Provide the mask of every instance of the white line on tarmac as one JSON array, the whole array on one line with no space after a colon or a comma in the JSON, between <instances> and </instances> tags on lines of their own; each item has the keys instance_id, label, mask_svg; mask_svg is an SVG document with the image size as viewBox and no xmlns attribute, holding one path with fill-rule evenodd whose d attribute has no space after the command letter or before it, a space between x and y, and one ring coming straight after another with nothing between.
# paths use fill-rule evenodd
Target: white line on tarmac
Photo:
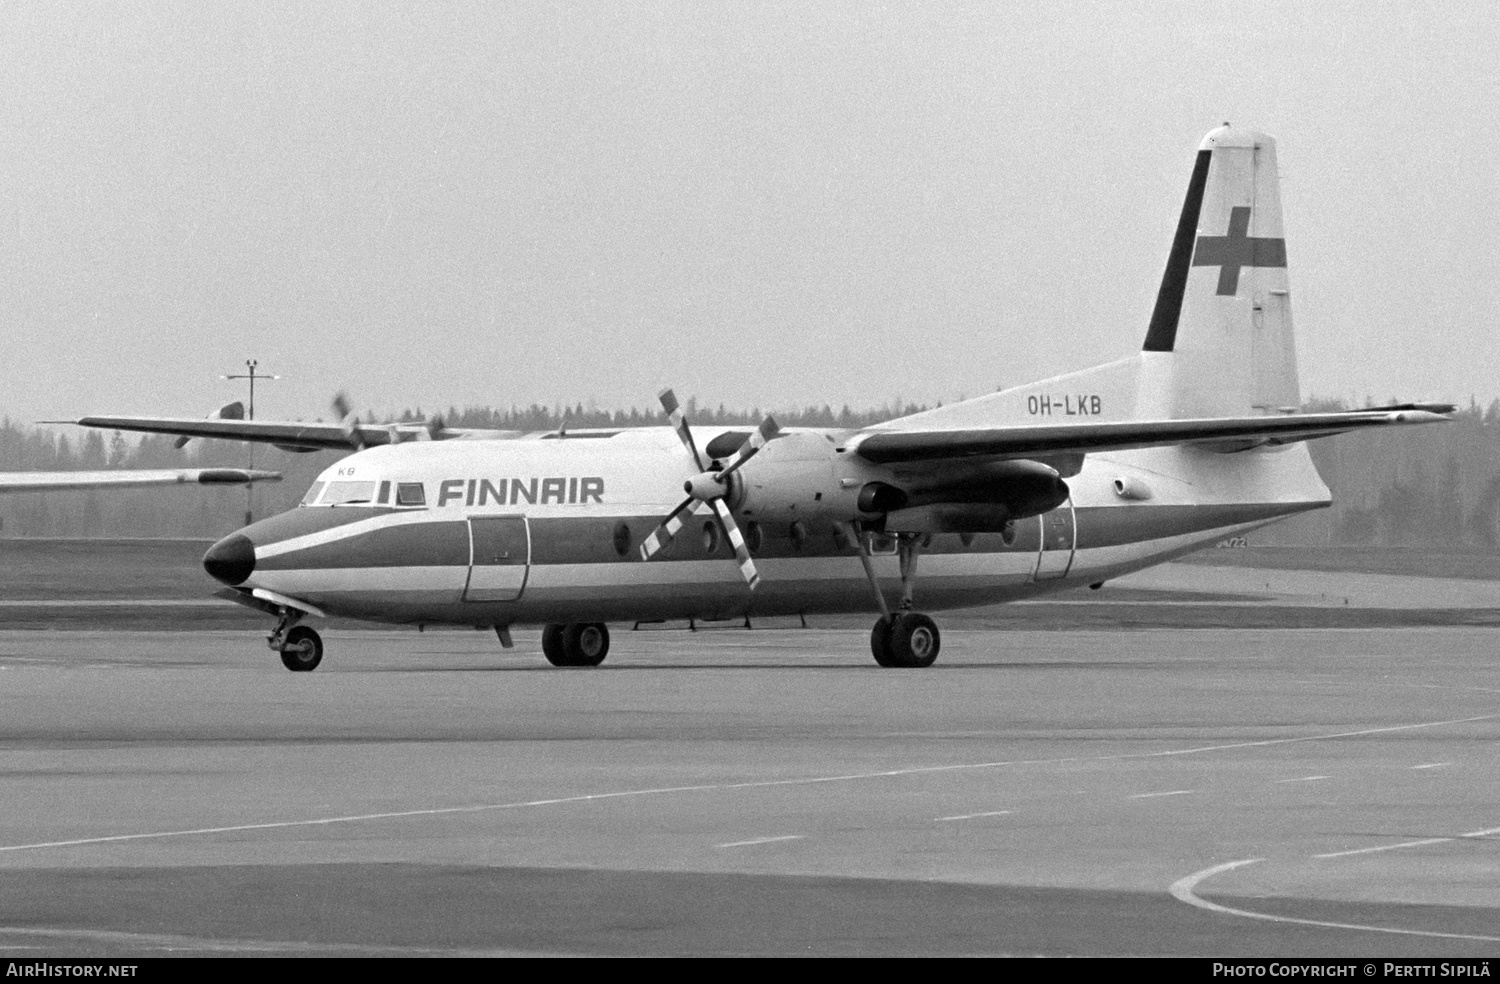
<instances>
[{"instance_id":1,"label":"white line on tarmac","mask_svg":"<svg viewBox=\"0 0 1500 984\"><path fill-rule=\"evenodd\" d=\"M1375 853L1448 842L1464 839L1474 839L1488 837L1500 832L1500 827L1496 827L1452 836L1429 838L1379 846L1336 852L1314 855L1318 859L1324 859Z\"/></svg>"},{"instance_id":2,"label":"white line on tarmac","mask_svg":"<svg viewBox=\"0 0 1500 984\"><path fill-rule=\"evenodd\" d=\"M1011 810L996 811L950 816L935 818L935 822L961 821L966 820L999 816L1012 814Z\"/></svg>"},{"instance_id":3,"label":"white line on tarmac","mask_svg":"<svg viewBox=\"0 0 1500 984\"><path fill-rule=\"evenodd\" d=\"M104 943L152 948L179 953L186 951L303 954L335 953L371 956L484 956L505 955L507 951L470 948L450 948L350 943L346 942L280 941L249 939L219 939L174 935L101 930L23 926L13 927L0 927L0 934L63 940L88 940ZM5 950L40 949L44 947L32 945L22 946L6 943Z\"/></svg>"},{"instance_id":4,"label":"white line on tarmac","mask_svg":"<svg viewBox=\"0 0 1500 984\"><path fill-rule=\"evenodd\" d=\"M1275 781L1276 784L1316 781L1329 779L1329 776L1321 775L1311 776L1278 780Z\"/></svg>"},{"instance_id":5,"label":"white line on tarmac","mask_svg":"<svg viewBox=\"0 0 1500 984\"><path fill-rule=\"evenodd\" d=\"M1356 737L1479 722L1500 718L1499 713L1464 718L1334 733L1199 746L1184 749L1094 756L1073 756L1050 759L1014 760L913 767L860 773L727 783L712 783L627 790L522 801L418 809L317 818L90 837L0 846L0 854L24 851L190 836L321 826L368 821L456 815L662 795L816 785L841 782L994 769L1004 767L1150 759Z\"/></svg>"},{"instance_id":6,"label":"white line on tarmac","mask_svg":"<svg viewBox=\"0 0 1500 984\"><path fill-rule=\"evenodd\" d=\"M1413 770L1425 770L1429 769L1442 768L1447 766L1452 763L1428 763L1409 767Z\"/></svg>"},{"instance_id":7,"label":"white line on tarmac","mask_svg":"<svg viewBox=\"0 0 1500 984\"><path fill-rule=\"evenodd\" d=\"M1130 799L1140 799L1164 797L1189 794L1193 792L1192 790L1177 790L1173 791L1167 791L1136 794L1129 796Z\"/></svg>"},{"instance_id":8,"label":"white line on tarmac","mask_svg":"<svg viewBox=\"0 0 1500 984\"><path fill-rule=\"evenodd\" d=\"M718 848L733 848L804 839L804 835L786 835L769 837L719 844L715 846Z\"/></svg>"},{"instance_id":9,"label":"white line on tarmac","mask_svg":"<svg viewBox=\"0 0 1500 984\"><path fill-rule=\"evenodd\" d=\"M1428 931L1332 922L1260 913L1232 908L1205 900L1195 894L1194 889L1208 878L1220 873L1255 863L1264 859L1255 858L1228 862L1208 868L1179 880L1171 885L1169 889L1171 895L1184 903L1213 912L1275 922L1379 933L1492 942L1500 942L1500 937Z\"/></svg>"}]
</instances>

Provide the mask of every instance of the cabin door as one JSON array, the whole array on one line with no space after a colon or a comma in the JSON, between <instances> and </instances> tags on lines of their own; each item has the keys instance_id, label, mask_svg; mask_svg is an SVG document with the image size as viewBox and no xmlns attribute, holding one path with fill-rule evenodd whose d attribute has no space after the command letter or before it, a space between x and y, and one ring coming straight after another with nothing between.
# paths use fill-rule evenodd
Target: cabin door
<instances>
[{"instance_id":1,"label":"cabin door","mask_svg":"<svg viewBox=\"0 0 1500 984\"><path fill-rule=\"evenodd\" d=\"M528 577L530 544L528 525L524 516L470 517L469 524L471 549L469 575L463 597L465 601L510 601L520 597Z\"/></svg>"},{"instance_id":2,"label":"cabin door","mask_svg":"<svg viewBox=\"0 0 1500 984\"><path fill-rule=\"evenodd\" d=\"M1063 578L1071 567L1076 541L1076 528L1073 504L1070 498L1061 505L1039 517L1041 528L1040 549L1034 579L1038 581Z\"/></svg>"}]
</instances>

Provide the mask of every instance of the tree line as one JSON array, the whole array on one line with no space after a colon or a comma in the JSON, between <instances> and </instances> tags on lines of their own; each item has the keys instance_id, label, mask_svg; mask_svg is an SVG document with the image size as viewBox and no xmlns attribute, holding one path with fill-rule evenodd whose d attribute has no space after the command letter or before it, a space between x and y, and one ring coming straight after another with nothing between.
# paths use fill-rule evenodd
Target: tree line
<instances>
[{"instance_id":1,"label":"tree line","mask_svg":"<svg viewBox=\"0 0 1500 984\"><path fill-rule=\"evenodd\" d=\"M1444 426L1371 430L1310 442L1311 455L1334 496L1334 506L1253 533L1252 544L1473 548L1494 549L1500 542L1500 398L1483 408L1473 401ZM33 493L0 496L0 534L15 537L156 537L215 538L242 526L248 508L257 519L294 507L316 476L345 453L330 451L301 454L228 442L195 440L178 450L172 437L26 427L7 419L0 423L0 470L68 471L119 468L245 467L251 465L283 472L283 482L247 488L168 487L130 490ZM662 423L660 411L606 410L581 405L535 406L451 408L440 414L446 426L522 430L637 427ZM782 426L856 428L925 410L927 406L895 403L865 410L813 406L774 411ZM753 426L763 418L763 411L701 406L691 398L683 405L691 421L706 426ZM1341 400L1310 400L1308 411L1348 409ZM419 407L390 418L409 422L430 419Z\"/></svg>"}]
</instances>

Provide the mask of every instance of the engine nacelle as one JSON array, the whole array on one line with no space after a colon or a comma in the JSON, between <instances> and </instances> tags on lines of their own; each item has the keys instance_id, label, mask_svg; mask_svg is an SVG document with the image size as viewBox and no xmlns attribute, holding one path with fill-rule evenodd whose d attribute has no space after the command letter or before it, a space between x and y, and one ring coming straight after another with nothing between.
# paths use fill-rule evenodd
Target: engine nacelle
<instances>
[{"instance_id":1,"label":"engine nacelle","mask_svg":"<svg viewBox=\"0 0 1500 984\"><path fill-rule=\"evenodd\" d=\"M850 520L859 517L857 498L865 479L841 480L835 470L836 463L841 469L846 467L831 439L819 432L793 432L784 434L767 444L752 461L734 475L737 487L731 494L731 505L748 517L765 521L789 522L814 519ZM866 476L870 470L861 468Z\"/></svg>"},{"instance_id":2,"label":"engine nacelle","mask_svg":"<svg viewBox=\"0 0 1500 984\"><path fill-rule=\"evenodd\" d=\"M1068 498L1069 489L1055 468L1030 459L977 463L956 463L934 471L912 472L909 481L899 482L908 499L902 507L913 507L934 504L967 504L1004 507L1013 519L1023 518L1049 511ZM897 473L898 481L906 476Z\"/></svg>"},{"instance_id":3,"label":"engine nacelle","mask_svg":"<svg viewBox=\"0 0 1500 984\"><path fill-rule=\"evenodd\" d=\"M872 521L899 515L932 531L983 532L1002 529L1012 522L1051 511L1070 497L1070 490L1057 468L1037 460L967 461L907 466L874 466L853 456L840 455L831 437L812 431L784 434L766 445L753 462L734 475L729 489L714 492L715 474L705 473L688 482L687 491L702 498L724 497L745 516L764 521L794 522L799 520Z\"/></svg>"}]
</instances>

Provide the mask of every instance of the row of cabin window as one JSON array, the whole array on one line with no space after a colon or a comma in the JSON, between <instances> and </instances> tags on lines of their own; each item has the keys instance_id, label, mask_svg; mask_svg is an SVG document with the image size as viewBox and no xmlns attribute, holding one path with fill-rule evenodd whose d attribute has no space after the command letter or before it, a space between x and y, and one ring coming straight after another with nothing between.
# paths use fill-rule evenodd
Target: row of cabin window
<instances>
[{"instance_id":1,"label":"row of cabin window","mask_svg":"<svg viewBox=\"0 0 1500 984\"><path fill-rule=\"evenodd\" d=\"M877 533L871 535L870 550L873 555L888 555L896 553L899 539L891 534ZM612 538L614 549L621 556L628 554L633 542L630 526L622 522L616 525ZM702 538L704 552L710 554L716 553L720 543L719 528L712 520L703 523ZM751 521L742 528L746 544L752 555L762 548L762 529L758 523ZM792 522L787 532L795 548L800 550L811 536L802 522ZM1005 546L1014 545L1016 538L1015 524L1008 524L1000 536ZM960 534L959 538L964 547L970 547L975 539L974 534ZM845 546L845 539L841 534L834 534L838 545ZM932 537L928 534L923 541L924 546L930 545Z\"/></svg>"}]
</instances>

